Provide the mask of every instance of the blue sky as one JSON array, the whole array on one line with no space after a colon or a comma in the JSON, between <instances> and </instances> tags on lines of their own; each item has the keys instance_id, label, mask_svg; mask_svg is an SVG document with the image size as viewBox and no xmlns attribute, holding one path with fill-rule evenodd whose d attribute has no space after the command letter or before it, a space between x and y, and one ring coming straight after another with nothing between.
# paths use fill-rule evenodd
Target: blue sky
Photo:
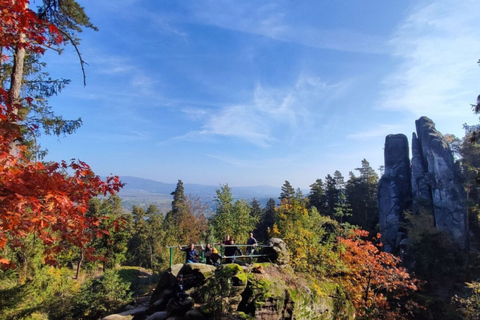
<instances>
[{"instance_id":1,"label":"blue sky","mask_svg":"<svg viewBox=\"0 0 480 320\"><path fill-rule=\"evenodd\" d=\"M83 87L81 69L73 49L68 47L62 55L50 54L46 57L51 75L71 79L72 83L51 102L57 113L67 118L82 118L85 124L73 135L64 138L42 137L40 143L50 151L47 160L80 159L88 163L98 175L129 175L165 182L176 182L239 186L265 185L280 186L287 180L295 187L308 188L314 181L338 170L346 177L366 158L376 170L382 164L385 135L402 132L411 140L415 120L424 115L431 118L440 132L463 136L462 123L478 123L470 108L480 91L480 69L476 62L480 57L480 1L372 1L368 0L324 1L122 0L79 0L100 32L88 31L82 33L81 51L86 62L87 86Z\"/></svg>"}]
</instances>

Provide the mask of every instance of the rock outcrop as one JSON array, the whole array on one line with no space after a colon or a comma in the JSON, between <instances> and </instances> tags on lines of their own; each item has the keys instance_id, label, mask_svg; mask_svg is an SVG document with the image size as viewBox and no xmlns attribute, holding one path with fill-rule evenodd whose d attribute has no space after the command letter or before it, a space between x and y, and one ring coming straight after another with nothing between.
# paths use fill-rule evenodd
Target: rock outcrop
<instances>
[{"instance_id":1,"label":"rock outcrop","mask_svg":"<svg viewBox=\"0 0 480 320\"><path fill-rule=\"evenodd\" d=\"M380 228L386 251L395 253L405 235L402 231L401 224L405 210L410 210L414 215L424 211L433 215L434 227L449 234L459 247L464 249L466 245L466 212L464 202L466 197L464 189L459 181L452 153L442 134L436 130L433 121L426 117L422 117L416 121L416 134L413 132L412 143L412 156L411 165L408 159L408 142L405 136L400 134L387 136L385 144L385 172L380 181L378 195Z\"/></svg>"},{"instance_id":2,"label":"rock outcrop","mask_svg":"<svg viewBox=\"0 0 480 320\"><path fill-rule=\"evenodd\" d=\"M157 285L148 305L136 306L125 312L109 316L103 319L110 320L156 320L178 320L187 319L191 320L226 319L260 319L265 320L322 319L327 320L336 319L340 316L344 319L354 319L355 310L350 302L339 298L344 296L341 286L329 281L322 282L313 278L305 279L296 274L288 263L289 257L287 248L282 239L272 238L269 242L272 246L267 252L270 262L255 263L251 265L243 266L236 264L227 264L217 267L196 263L174 265L164 272ZM174 293L178 274L183 274L184 287L189 297L180 300Z\"/></svg>"},{"instance_id":3,"label":"rock outcrop","mask_svg":"<svg viewBox=\"0 0 480 320\"><path fill-rule=\"evenodd\" d=\"M259 262L271 262L280 265L288 265L290 261L290 257L287 245L282 239L278 238L271 238L268 242L266 247L262 248L260 253L267 255L258 259Z\"/></svg>"},{"instance_id":4,"label":"rock outcrop","mask_svg":"<svg viewBox=\"0 0 480 320\"><path fill-rule=\"evenodd\" d=\"M461 183L459 182L454 162L453 155L446 141L441 133L436 130L433 121L426 117L421 117L416 123L418 142L423 162L423 167L425 171L419 175L426 178L425 182L428 186L430 190L435 226L439 230L449 233L456 242L463 248L465 248L466 242L466 211L464 202L466 198L465 192ZM413 194L415 203L420 204L424 199L422 193L418 192ZM412 175L412 180L422 180L417 177Z\"/></svg>"},{"instance_id":5,"label":"rock outcrop","mask_svg":"<svg viewBox=\"0 0 480 320\"><path fill-rule=\"evenodd\" d=\"M402 232L401 224L403 221L403 214L405 210L410 208L411 202L411 191L410 166L408 140L406 136L402 134L396 134L386 136L384 153L385 159L385 170L383 175L380 180L378 190L379 224L385 251L396 253L394 249L399 247L400 242L404 236L404 232Z\"/></svg>"}]
</instances>

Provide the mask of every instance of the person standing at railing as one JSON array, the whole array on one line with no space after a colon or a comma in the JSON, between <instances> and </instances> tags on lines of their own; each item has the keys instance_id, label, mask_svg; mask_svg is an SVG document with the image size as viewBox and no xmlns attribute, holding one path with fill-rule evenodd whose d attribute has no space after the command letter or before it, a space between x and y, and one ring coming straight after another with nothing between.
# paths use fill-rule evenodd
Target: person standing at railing
<instances>
[{"instance_id":1,"label":"person standing at railing","mask_svg":"<svg viewBox=\"0 0 480 320\"><path fill-rule=\"evenodd\" d=\"M231 241L230 235L226 234L225 239L222 243L224 245L229 245L230 243L230 239Z\"/></svg>"},{"instance_id":2,"label":"person standing at railing","mask_svg":"<svg viewBox=\"0 0 480 320\"><path fill-rule=\"evenodd\" d=\"M249 235L249 237L246 244L250 246L247 246L246 253L248 255L254 254L255 252L255 248L258 244L256 239L254 238L253 233L254 232L250 232Z\"/></svg>"},{"instance_id":3,"label":"person standing at railing","mask_svg":"<svg viewBox=\"0 0 480 320\"><path fill-rule=\"evenodd\" d=\"M199 255L195 248L193 243L190 243L189 247L183 248L179 245L179 248L180 250L185 252L186 254L185 263L197 263L196 257L200 256Z\"/></svg>"},{"instance_id":4,"label":"person standing at railing","mask_svg":"<svg viewBox=\"0 0 480 320\"><path fill-rule=\"evenodd\" d=\"M255 252L255 248L258 244L256 239L254 237L252 232L249 233L249 238L247 239L247 243L246 254L249 255L253 255ZM250 261L247 263L251 264L253 261L253 260L251 257L247 260Z\"/></svg>"},{"instance_id":5,"label":"person standing at railing","mask_svg":"<svg viewBox=\"0 0 480 320\"><path fill-rule=\"evenodd\" d=\"M229 244L225 246L224 258L226 259L225 262L228 263L235 263L235 257L237 252L240 254L238 255L243 255L242 251L236 246L234 245L235 243L233 239L230 239L228 243Z\"/></svg>"}]
</instances>

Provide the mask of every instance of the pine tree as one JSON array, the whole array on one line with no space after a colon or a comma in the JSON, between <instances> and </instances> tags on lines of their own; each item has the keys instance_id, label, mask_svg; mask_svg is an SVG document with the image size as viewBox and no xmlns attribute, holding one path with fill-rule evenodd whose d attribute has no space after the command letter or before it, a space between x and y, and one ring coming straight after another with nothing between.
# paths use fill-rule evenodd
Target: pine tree
<instances>
[{"instance_id":1,"label":"pine tree","mask_svg":"<svg viewBox=\"0 0 480 320\"><path fill-rule=\"evenodd\" d=\"M285 182L282 186L281 188L281 192L280 197L279 196L280 201L286 200L288 201L292 200L295 195L295 190L291 185L289 181L285 180Z\"/></svg>"},{"instance_id":2,"label":"pine tree","mask_svg":"<svg viewBox=\"0 0 480 320\"><path fill-rule=\"evenodd\" d=\"M322 179L317 179L314 183L310 185L310 191L308 196L309 200L309 208L314 207L321 213L325 211L325 192L323 187L323 183Z\"/></svg>"},{"instance_id":3,"label":"pine tree","mask_svg":"<svg viewBox=\"0 0 480 320\"><path fill-rule=\"evenodd\" d=\"M262 214L262 209L259 202L255 197L252 201L250 206L251 206L250 216L255 218L259 221Z\"/></svg>"},{"instance_id":4,"label":"pine tree","mask_svg":"<svg viewBox=\"0 0 480 320\"><path fill-rule=\"evenodd\" d=\"M17 109L13 111L21 120L17 123L22 129L22 143L28 145L35 154L37 146L33 146L32 140L42 129L44 133L57 135L73 133L82 123L81 119L71 120L65 120L60 116L54 114L48 100L59 93L70 81L66 79L52 79L45 70L46 64L40 60L47 47L59 52L67 44L72 44L79 55L81 68L84 72L84 63L78 47L80 41L77 34L86 28L98 30L90 21L83 8L74 0L43 0L38 10L37 17L39 21L36 32L44 32L44 38L39 37L31 38L33 33L19 31L12 46L2 45L2 54L7 60L3 58L0 67L0 83L3 89L8 87L8 94L11 104ZM46 21L51 24L47 31L40 31L40 25L46 29ZM0 31L2 37L7 38L13 34L3 34L7 29ZM24 11L29 11L27 2Z\"/></svg>"},{"instance_id":5,"label":"pine tree","mask_svg":"<svg viewBox=\"0 0 480 320\"><path fill-rule=\"evenodd\" d=\"M201 236L206 228L206 220L202 208L195 199L190 199L185 196L183 184L182 180L178 180L176 190L170 194L173 196L172 207L171 211L167 213L164 224L167 239L171 245L178 243L183 244L200 241Z\"/></svg>"},{"instance_id":6,"label":"pine tree","mask_svg":"<svg viewBox=\"0 0 480 320\"><path fill-rule=\"evenodd\" d=\"M220 189L216 191L217 195L214 200L216 207L215 213L211 219L211 225L215 239L219 240L223 239L225 235L229 235L239 243L245 243L248 237L248 233L253 230L258 221L257 217L251 217L251 208L247 201L242 199L234 201L230 188L226 185L222 185Z\"/></svg>"},{"instance_id":7,"label":"pine tree","mask_svg":"<svg viewBox=\"0 0 480 320\"><path fill-rule=\"evenodd\" d=\"M262 212L260 219L256 227L255 232L255 236L257 240L264 243L269 240L269 230L272 230L274 224L275 218L275 210L276 206L274 198L270 198Z\"/></svg>"},{"instance_id":8,"label":"pine tree","mask_svg":"<svg viewBox=\"0 0 480 320\"><path fill-rule=\"evenodd\" d=\"M133 222L133 229L132 236L129 241L128 246L128 263L131 265L143 267L151 267L151 257L149 238L150 231L146 213L141 207L134 206L132 210Z\"/></svg>"},{"instance_id":9,"label":"pine tree","mask_svg":"<svg viewBox=\"0 0 480 320\"><path fill-rule=\"evenodd\" d=\"M378 176L367 160L363 158L362 163L362 167L355 169L360 172L360 176L356 177L351 171L349 180L347 181L345 194L352 211L352 216L346 220L352 224L357 225L373 234L377 233L378 215L377 195L378 185Z\"/></svg>"},{"instance_id":10,"label":"pine tree","mask_svg":"<svg viewBox=\"0 0 480 320\"><path fill-rule=\"evenodd\" d=\"M335 211L335 207L339 200L340 192L341 191L337 188L337 184L335 178L334 178L329 174L328 174L325 179L325 196L326 214L332 218L333 218Z\"/></svg>"}]
</instances>

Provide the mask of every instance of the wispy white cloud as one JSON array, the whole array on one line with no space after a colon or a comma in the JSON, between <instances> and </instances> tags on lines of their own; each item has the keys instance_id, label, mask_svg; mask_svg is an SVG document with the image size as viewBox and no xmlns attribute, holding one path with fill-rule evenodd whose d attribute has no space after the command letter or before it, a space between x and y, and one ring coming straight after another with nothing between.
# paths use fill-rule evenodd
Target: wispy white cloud
<instances>
[{"instance_id":1,"label":"wispy white cloud","mask_svg":"<svg viewBox=\"0 0 480 320\"><path fill-rule=\"evenodd\" d=\"M480 2L473 0L459 1L448 0L444 1L425 1L420 5L416 6L408 17L400 27L390 42L396 56L401 62L396 70L387 77L384 82L385 88L377 105L383 109L408 111L417 116L433 114L437 116L453 116L464 111L464 107L476 97L480 75L476 62L480 56L480 28L478 28L478 12L480 12Z\"/></svg>"},{"instance_id":2,"label":"wispy white cloud","mask_svg":"<svg viewBox=\"0 0 480 320\"><path fill-rule=\"evenodd\" d=\"M363 131L361 131L347 135L348 140L349 139L360 140L367 140L373 138L384 137L389 134L390 134L394 133L402 127L398 125L393 125L381 124L376 127L369 130Z\"/></svg>"},{"instance_id":3,"label":"wispy white cloud","mask_svg":"<svg viewBox=\"0 0 480 320\"><path fill-rule=\"evenodd\" d=\"M134 66L122 65L118 65L114 66L104 67L97 70L98 73L102 74L113 75L125 73L132 71L133 67Z\"/></svg>"},{"instance_id":4,"label":"wispy white cloud","mask_svg":"<svg viewBox=\"0 0 480 320\"><path fill-rule=\"evenodd\" d=\"M329 85L317 78L312 78L301 76L296 83L289 87L275 88L267 87L257 84L254 90L250 101L243 104L227 105L208 112L202 111L200 119L204 121L202 129L183 136L184 139L208 135L228 137L240 139L260 147L268 147L277 142L289 144L300 134L305 134L306 130L314 125L315 119L321 118L323 112L322 107L330 95L335 95L336 90L342 90L342 84ZM191 109L184 109L184 111L191 115Z\"/></svg>"}]
</instances>

